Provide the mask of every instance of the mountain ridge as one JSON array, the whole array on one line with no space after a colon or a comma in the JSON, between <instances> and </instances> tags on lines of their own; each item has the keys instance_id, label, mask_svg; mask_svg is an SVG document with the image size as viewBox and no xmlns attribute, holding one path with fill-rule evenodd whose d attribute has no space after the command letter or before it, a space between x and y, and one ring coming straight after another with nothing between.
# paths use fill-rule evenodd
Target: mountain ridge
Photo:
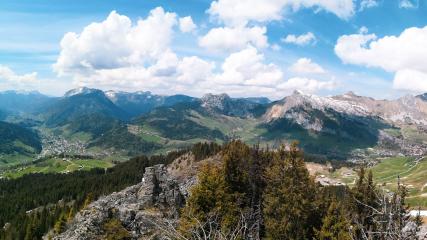
<instances>
[{"instance_id":1,"label":"mountain ridge","mask_svg":"<svg viewBox=\"0 0 427 240\"><path fill-rule=\"evenodd\" d=\"M349 158L356 151L374 148L375 154L386 155L397 154L399 150L411 154L423 152L427 146L427 117L427 102L423 96L406 96L393 100L378 100L348 92L340 95L323 97L298 91L272 103L268 98L234 98L226 94L206 94L199 98L181 95L164 96L142 91L131 93L116 91L104 91L97 89L83 87L70 90L60 98L50 98L49 104L39 109L37 117L39 124L61 135L73 136L89 134L89 138L84 138L88 146L120 150L136 154L142 152L182 148L199 141L208 141L225 142L231 139L238 138L253 144L260 143L274 146L284 141L300 141L306 150L314 154L324 154L337 158Z\"/></svg>"}]
</instances>

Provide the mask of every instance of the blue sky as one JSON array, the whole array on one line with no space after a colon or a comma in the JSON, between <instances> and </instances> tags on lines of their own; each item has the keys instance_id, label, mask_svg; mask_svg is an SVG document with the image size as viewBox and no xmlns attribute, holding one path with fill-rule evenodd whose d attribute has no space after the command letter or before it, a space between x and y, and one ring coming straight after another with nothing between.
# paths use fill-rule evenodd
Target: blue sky
<instances>
[{"instance_id":1,"label":"blue sky","mask_svg":"<svg viewBox=\"0 0 427 240\"><path fill-rule=\"evenodd\" d=\"M208 92L218 93L226 92L233 96L266 96L277 99L290 94L295 88L312 94L327 95L338 94L349 91L378 98L393 98L410 93L414 94L427 91L427 40L427 1L423 0L261 0L177 0L173 1L139 0L93 0L89 1L41 0L1 0L0 8L0 89L38 90L51 95L61 95L68 89L83 85L97 88L130 91L147 90L162 94L181 93L198 96ZM70 31L76 34L61 46L61 42ZM138 21L145 22L138 26ZM94 26L85 30L90 24Z\"/></svg>"}]
</instances>

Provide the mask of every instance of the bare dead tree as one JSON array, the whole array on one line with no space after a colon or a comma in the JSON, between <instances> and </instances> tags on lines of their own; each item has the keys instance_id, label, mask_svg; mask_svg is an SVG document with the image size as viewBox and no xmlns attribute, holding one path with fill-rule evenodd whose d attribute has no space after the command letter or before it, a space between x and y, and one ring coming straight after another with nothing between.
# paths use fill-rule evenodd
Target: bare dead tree
<instances>
[{"instance_id":1,"label":"bare dead tree","mask_svg":"<svg viewBox=\"0 0 427 240\"><path fill-rule=\"evenodd\" d=\"M404 185L400 184L400 179L398 179L397 188L397 192L389 194L383 189L380 191L375 191L376 195L376 207L364 203L355 198L353 198L356 203L368 209L371 214L367 217L374 223L374 228L368 228L361 222L357 218L353 219L352 227L350 230L350 234L352 235L352 239L357 240L405 240L415 240L419 239L418 233L419 229L419 223L412 218L411 218L408 207L406 206L405 199L407 191ZM353 231L356 227L358 231L358 235Z\"/></svg>"},{"instance_id":2,"label":"bare dead tree","mask_svg":"<svg viewBox=\"0 0 427 240\"><path fill-rule=\"evenodd\" d=\"M256 226L249 225L248 220L250 216L247 216L247 214L241 213L239 219L234 226L227 228L228 229L221 228L221 220L219 214L213 213L208 216L204 220L200 220L200 219L194 216L190 216L190 220L194 223L190 229L185 233L183 233L177 229L177 223L176 221L160 219L150 219L151 223L162 233L162 236L168 239L179 240L228 240L249 239L253 239L249 235L250 230Z\"/></svg>"}]
</instances>

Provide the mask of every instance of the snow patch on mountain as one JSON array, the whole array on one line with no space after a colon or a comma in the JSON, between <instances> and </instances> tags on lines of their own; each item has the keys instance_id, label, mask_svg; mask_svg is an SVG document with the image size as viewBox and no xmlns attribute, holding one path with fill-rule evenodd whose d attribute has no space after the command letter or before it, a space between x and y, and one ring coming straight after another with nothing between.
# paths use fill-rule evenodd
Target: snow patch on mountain
<instances>
[{"instance_id":1,"label":"snow patch on mountain","mask_svg":"<svg viewBox=\"0 0 427 240\"><path fill-rule=\"evenodd\" d=\"M330 97L322 97L314 95L309 94L305 94L300 91L296 91L290 96L286 97L282 100L277 103L270 108L265 115L266 122L271 121L279 118L284 117L287 112L292 109L298 107L309 107L317 110L324 111L328 109L331 109L336 111L342 113L359 116L367 116L371 114L368 109L362 105L355 104L355 103ZM347 95L346 97L352 97Z\"/></svg>"},{"instance_id":2,"label":"snow patch on mountain","mask_svg":"<svg viewBox=\"0 0 427 240\"><path fill-rule=\"evenodd\" d=\"M101 90L90 88L84 87L80 87L75 89L69 90L69 91L65 93L64 97L71 97L77 95L81 95L88 94L96 92L102 92Z\"/></svg>"}]
</instances>

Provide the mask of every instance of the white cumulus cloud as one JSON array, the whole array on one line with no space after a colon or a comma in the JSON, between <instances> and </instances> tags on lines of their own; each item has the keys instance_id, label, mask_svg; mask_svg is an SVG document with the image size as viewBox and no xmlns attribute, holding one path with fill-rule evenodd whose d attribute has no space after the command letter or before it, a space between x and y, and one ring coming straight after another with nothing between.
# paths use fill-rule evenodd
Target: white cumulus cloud
<instances>
[{"instance_id":1,"label":"white cumulus cloud","mask_svg":"<svg viewBox=\"0 0 427 240\"><path fill-rule=\"evenodd\" d=\"M196 24L193 21L190 15L185 17L179 19L179 26L181 31L185 33L192 32L197 28Z\"/></svg>"},{"instance_id":2,"label":"white cumulus cloud","mask_svg":"<svg viewBox=\"0 0 427 240\"><path fill-rule=\"evenodd\" d=\"M422 93L427 92L427 73L411 69L404 69L396 72L393 83L393 88L397 89L406 90L418 93Z\"/></svg>"},{"instance_id":3,"label":"white cumulus cloud","mask_svg":"<svg viewBox=\"0 0 427 240\"><path fill-rule=\"evenodd\" d=\"M263 54L259 49L268 47L266 28L258 26L225 26L212 29L204 36L199 39L200 46L215 50L224 50L230 53L225 59L213 62L198 56L179 56L172 50L171 43L175 32L178 28L182 32L190 31L191 27L186 28L182 26L188 24L190 18L179 18L174 12L165 12L161 7L151 10L149 16L136 22L132 22L129 18L114 11L103 21L91 23L78 33L66 33L61 42L61 51L54 68L58 75L67 75L74 81L74 85L130 91L141 90L147 90L162 94L183 93L197 96L209 92L217 93L226 92L234 96L256 96L263 95L275 98L281 98L290 91L299 88L311 92L331 87L324 82L311 79L299 80L304 84L298 85L296 80L286 81L282 69L276 64L267 62ZM313 62L308 61L312 71L320 71Z\"/></svg>"},{"instance_id":4,"label":"white cumulus cloud","mask_svg":"<svg viewBox=\"0 0 427 240\"><path fill-rule=\"evenodd\" d=\"M258 52L256 48L250 46L243 50L235 53L234 53L227 57L222 65L222 73L215 76L214 81L223 84L239 84L246 85L273 86L278 83L283 79L283 74L279 67L273 64L264 64L264 55Z\"/></svg>"},{"instance_id":5,"label":"white cumulus cloud","mask_svg":"<svg viewBox=\"0 0 427 240\"><path fill-rule=\"evenodd\" d=\"M304 92L310 93L314 93L321 90L331 90L337 87L337 83L333 81L321 81L316 79L297 77L296 77L288 79L286 82L280 84L277 86L278 88L286 91L289 92L296 90L300 90Z\"/></svg>"},{"instance_id":6,"label":"white cumulus cloud","mask_svg":"<svg viewBox=\"0 0 427 240\"><path fill-rule=\"evenodd\" d=\"M37 72L27 73L23 74L19 74L17 73L9 67L0 64L0 89L18 89L33 90L37 89L38 85L42 82L38 79Z\"/></svg>"},{"instance_id":7,"label":"white cumulus cloud","mask_svg":"<svg viewBox=\"0 0 427 240\"><path fill-rule=\"evenodd\" d=\"M265 22L282 19L284 10L297 11L302 8L314 8L317 10L324 10L332 13L343 19L346 19L350 17L354 14L354 4L353 0L341 0L337 1L327 0L217 0L212 2L208 12L213 18L215 18L228 25L239 26L246 25L249 21L260 22Z\"/></svg>"},{"instance_id":8,"label":"white cumulus cloud","mask_svg":"<svg viewBox=\"0 0 427 240\"><path fill-rule=\"evenodd\" d=\"M177 68L178 74L177 80L180 82L191 84L198 82L205 81L211 77L213 69L215 68L215 63L205 61L197 57L193 56L191 57L184 57L180 63Z\"/></svg>"},{"instance_id":9,"label":"white cumulus cloud","mask_svg":"<svg viewBox=\"0 0 427 240\"><path fill-rule=\"evenodd\" d=\"M295 73L302 74L322 74L327 72L318 64L312 61L311 59L307 58L299 58L290 68L290 70Z\"/></svg>"},{"instance_id":10,"label":"white cumulus cloud","mask_svg":"<svg viewBox=\"0 0 427 240\"><path fill-rule=\"evenodd\" d=\"M199 39L199 45L202 47L212 51L236 51L240 50L244 48L249 44L250 44L259 48L264 48L268 46L268 42L266 34L266 27L261 27L255 26L253 27L223 27L215 28L211 29L208 33Z\"/></svg>"},{"instance_id":11,"label":"white cumulus cloud","mask_svg":"<svg viewBox=\"0 0 427 240\"><path fill-rule=\"evenodd\" d=\"M406 29L398 36L386 36L379 38L374 34L361 33L357 34L340 36L335 46L335 52L340 59L345 63L381 68L389 72L395 73L394 84L395 88L401 88L405 89L403 82L406 82L407 85L413 84L413 89L419 91L427 91L423 82L427 82L427 79L422 80L427 72L427 46L427 26L420 28L414 27Z\"/></svg>"},{"instance_id":12,"label":"white cumulus cloud","mask_svg":"<svg viewBox=\"0 0 427 240\"><path fill-rule=\"evenodd\" d=\"M301 90L307 92L314 93L323 90L330 90L336 87L335 81L322 81L306 78L293 78L285 80L283 71L280 67L272 63L267 63L263 54L259 52L256 48L249 46L238 52L232 53L225 60L221 67L221 72L213 74L212 79L203 83L202 88L209 92L225 92L242 96L258 96L262 95L271 97L276 99L281 98L291 93L295 90Z\"/></svg>"},{"instance_id":13,"label":"white cumulus cloud","mask_svg":"<svg viewBox=\"0 0 427 240\"><path fill-rule=\"evenodd\" d=\"M16 73L10 68L6 66L2 65L0 65L0 80L7 81L5 82L10 82L19 84L24 83L34 83L38 81L37 78L37 73L35 72L30 73L21 75Z\"/></svg>"},{"instance_id":14,"label":"white cumulus cloud","mask_svg":"<svg viewBox=\"0 0 427 240\"><path fill-rule=\"evenodd\" d=\"M308 32L304 34L298 36L293 34L288 35L284 38L282 38L282 42L299 45L302 46L306 45L313 44L316 42L316 38L314 34L312 32Z\"/></svg>"},{"instance_id":15,"label":"white cumulus cloud","mask_svg":"<svg viewBox=\"0 0 427 240\"><path fill-rule=\"evenodd\" d=\"M148 62L158 60L164 52L168 50L170 41L172 40L173 26L177 24L176 13L165 12L160 6L152 10L147 18L143 20L139 20L136 25L132 25L131 21L127 16L121 15L114 11L110 13L107 19L100 23L93 23L89 25L80 33L68 32L61 41L61 51L59 57L54 65L54 70L60 74L64 74L77 71L84 72L103 69L110 69L135 65L142 65Z\"/></svg>"}]
</instances>

